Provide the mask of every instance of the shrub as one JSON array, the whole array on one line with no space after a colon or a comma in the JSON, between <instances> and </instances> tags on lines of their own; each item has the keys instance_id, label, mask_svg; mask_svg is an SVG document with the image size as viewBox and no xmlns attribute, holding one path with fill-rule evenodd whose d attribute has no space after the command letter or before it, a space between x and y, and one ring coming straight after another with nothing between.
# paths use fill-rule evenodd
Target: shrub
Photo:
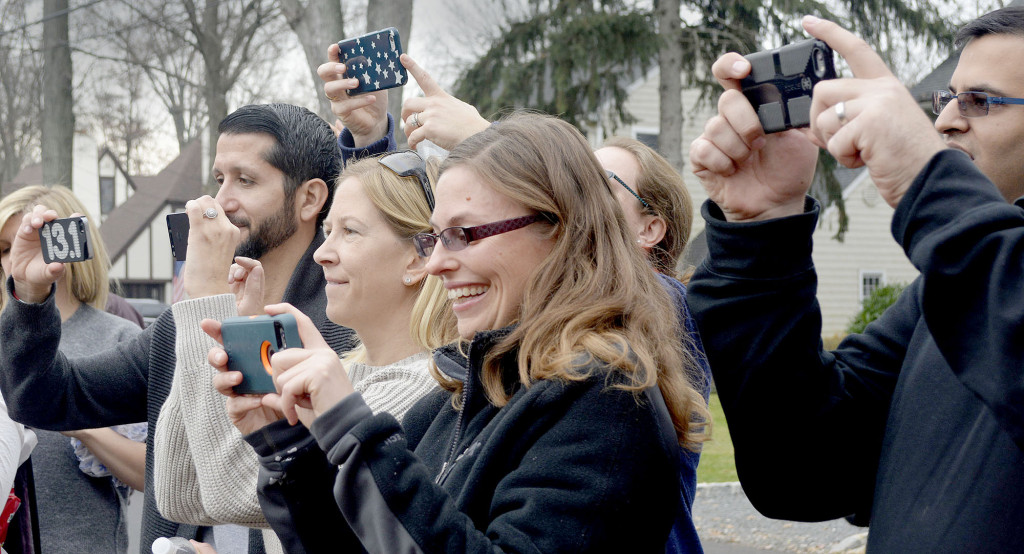
<instances>
[{"instance_id":1,"label":"shrub","mask_svg":"<svg viewBox=\"0 0 1024 554\"><path fill-rule=\"evenodd\" d=\"M864 300L861 311L850 321L847 330L850 334L863 332L867 325L879 317L887 308L893 304L901 293L905 289L906 285L902 283L894 284L882 286L874 290L870 296Z\"/></svg>"}]
</instances>

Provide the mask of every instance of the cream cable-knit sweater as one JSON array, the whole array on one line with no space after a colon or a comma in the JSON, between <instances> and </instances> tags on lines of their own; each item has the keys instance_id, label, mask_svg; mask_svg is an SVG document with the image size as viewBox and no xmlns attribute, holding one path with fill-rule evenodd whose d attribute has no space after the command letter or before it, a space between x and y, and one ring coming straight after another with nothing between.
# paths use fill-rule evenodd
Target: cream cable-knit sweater
<instances>
[{"instance_id":1,"label":"cream cable-knit sweater","mask_svg":"<svg viewBox=\"0 0 1024 554\"><path fill-rule=\"evenodd\" d=\"M176 346L177 364L170 393L161 410L154 439L154 490L159 510L168 519L199 525L234 523L251 527L269 527L260 509L256 493L259 464L256 454L229 420L225 407L225 399L210 384L216 371L207 363L207 353L216 343L201 330L199 323L205 318L222 320L237 315L234 296L226 294L178 302L172 306L177 330ZM375 367L357 363L348 365L349 376L355 389L375 412L389 412L401 421L405 413L415 402L438 386L429 373L430 353L423 352L387 366ZM268 552L281 551L276 539L268 529L264 534Z\"/></svg>"}]
</instances>

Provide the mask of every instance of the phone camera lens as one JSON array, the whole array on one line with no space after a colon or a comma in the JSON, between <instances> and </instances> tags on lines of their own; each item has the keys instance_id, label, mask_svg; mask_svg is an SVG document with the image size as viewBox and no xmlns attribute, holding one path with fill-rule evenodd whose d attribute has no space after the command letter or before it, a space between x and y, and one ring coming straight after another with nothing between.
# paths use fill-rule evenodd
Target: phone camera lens
<instances>
[{"instance_id":1,"label":"phone camera lens","mask_svg":"<svg viewBox=\"0 0 1024 554\"><path fill-rule=\"evenodd\" d=\"M815 48L813 57L814 71L815 75L822 79L825 75L826 71L826 65L825 54L823 50L819 48Z\"/></svg>"},{"instance_id":2,"label":"phone camera lens","mask_svg":"<svg viewBox=\"0 0 1024 554\"><path fill-rule=\"evenodd\" d=\"M278 348L282 350L288 348L285 336L283 325L279 321L274 321L274 326L276 338L277 340Z\"/></svg>"}]
</instances>

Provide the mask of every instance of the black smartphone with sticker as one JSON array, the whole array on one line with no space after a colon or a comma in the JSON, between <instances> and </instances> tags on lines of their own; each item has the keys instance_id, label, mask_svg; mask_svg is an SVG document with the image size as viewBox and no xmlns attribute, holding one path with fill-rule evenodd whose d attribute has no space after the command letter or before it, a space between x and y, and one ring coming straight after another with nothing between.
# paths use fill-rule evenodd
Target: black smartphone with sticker
<instances>
[{"instance_id":1,"label":"black smartphone with sticker","mask_svg":"<svg viewBox=\"0 0 1024 554\"><path fill-rule=\"evenodd\" d=\"M346 64L346 78L359 78L359 85L355 88L347 91L349 95L355 95L403 86L408 82L408 74L398 59L403 51L400 37L396 28L390 27L360 36L339 41L339 60Z\"/></svg>"},{"instance_id":2,"label":"black smartphone with sticker","mask_svg":"<svg viewBox=\"0 0 1024 554\"><path fill-rule=\"evenodd\" d=\"M244 380L232 390L238 394L263 394L275 392L271 360L274 354L284 349L302 346L294 316L289 313L272 316L266 315L247 317L234 317L225 319L222 323L221 331L224 348L228 356L228 370L241 372Z\"/></svg>"},{"instance_id":3,"label":"black smartphone with sticker","mask_svg":"<svg viewBox=\"0 0 1024 554\"><path fill-rule=\"evenodd\" d=\"M88 220L83 216L56 219L46 223L38 230L43 258L46 263L60 262L65 263L85 261L93 257Z\"/></svg>"},{"instance_id":4,"label":"black smartphone with sticker","mask_svg":"<svg viewBox=\"0 0 1024 554\"><path fill-rule=\"evenodd\" d=\"M186 212L168 214L166 218L172 255L176 261L184 261L186 257L189 229L189 220Z\"/></svg>"},{"instance_id":5,"label":"black smartphone with sticker","mask_svg":"<svg viewBox=\"0 0 1024 554\"><path fill-rule=\"evenodd\" d=\"M823 80L837 78L832 50L823 40L809 39L772 50L762 51L744 57L751 63L751 73L741 81L742 91L754 108L766 133L774 133L793 128L809 126L813 85Z\"/></svg>"}]
</instances>

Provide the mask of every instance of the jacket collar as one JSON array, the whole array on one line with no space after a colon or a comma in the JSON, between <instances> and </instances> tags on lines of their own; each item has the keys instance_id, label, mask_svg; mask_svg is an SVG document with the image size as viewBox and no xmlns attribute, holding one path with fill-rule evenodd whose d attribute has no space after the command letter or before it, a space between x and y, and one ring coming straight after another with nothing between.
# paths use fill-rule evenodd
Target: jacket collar
<instances>
[{"instance_id":1,"label":"jacket collar","mask_svg":"<svg viewBox=\"0 0 1024 554\"><path fill-rule=\"evenodd\" d=\"M477 365L483 356L493 345L507 336L515 329L515 324L501 329L478 332L468 344L464 341L457 341L439 348L434 353L434 359L439 370L445 375L450 378L456 379L465 383L472 365ZM468 356L463 353L468 352Z\"/></svg>"}]
</instances>

